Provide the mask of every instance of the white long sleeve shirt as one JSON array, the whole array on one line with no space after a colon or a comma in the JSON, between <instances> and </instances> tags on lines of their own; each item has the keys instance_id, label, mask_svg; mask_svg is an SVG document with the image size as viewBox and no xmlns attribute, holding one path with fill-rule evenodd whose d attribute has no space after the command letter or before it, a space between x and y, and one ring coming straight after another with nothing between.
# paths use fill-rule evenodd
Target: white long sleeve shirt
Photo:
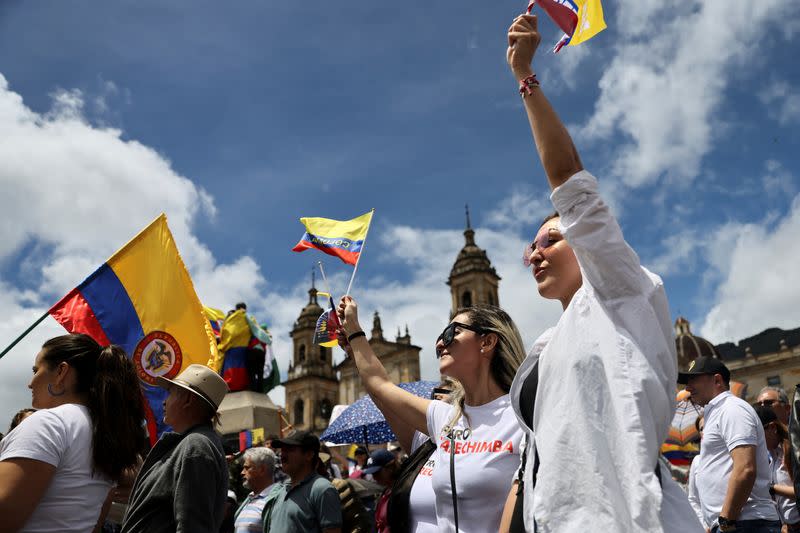
<instances>
[{"instance_id":1,"label":"white long sleeve shirt","mask_svg":"<svg viewBox=\"0 0 800 533\"><path fill-rule=\"evenodd\" d=\"M528 438L528 456L524 480L531 486L535 449L541 462L534 491L524 490L525 526L532 532L535 518L538 533L572 533L576 531L601 531L608 533L679 531L687 532L702 531L684 493L662 468L663 491L654 471L673 414L677 369L677 360L667 300L661 279L642 267L638 257L625 241L619 226L598 193L596 178L582 170L552 192L551 200L560 214L561 231L576 255L584 281L555 326L539 337L517 374L510 393L519 421L533 436ZM533 416L533 428L526 427L519 409L520 393L525 380L536 365L539 373Z\"/></svg>"}]
</instances>

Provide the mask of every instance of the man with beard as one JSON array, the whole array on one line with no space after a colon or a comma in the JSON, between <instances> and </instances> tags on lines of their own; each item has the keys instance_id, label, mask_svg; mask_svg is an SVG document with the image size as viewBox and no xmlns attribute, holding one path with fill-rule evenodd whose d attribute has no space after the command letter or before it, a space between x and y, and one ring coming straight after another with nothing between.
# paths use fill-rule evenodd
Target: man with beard
<instances>
[{"instance_id":1,"label":"man with beard","mask_svg":"<svg viewBox=\"0 0 800 533\"><path fill-rule=\"evenodd\" d=\"M270 493L276 487L273 476L276 460L275 453L270 449L262 446L248 449L244 453L244 462L242 470L243 486L251 491L237 511L235 517L235 533L259 533L263 532L264 514Z\"/></svg>"}]
</instances>

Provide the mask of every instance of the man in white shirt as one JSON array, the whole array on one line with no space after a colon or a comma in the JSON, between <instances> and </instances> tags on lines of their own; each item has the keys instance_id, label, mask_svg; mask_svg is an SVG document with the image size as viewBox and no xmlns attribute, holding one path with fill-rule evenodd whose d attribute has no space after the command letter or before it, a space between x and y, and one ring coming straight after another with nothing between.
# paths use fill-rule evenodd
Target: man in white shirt
<instances>
[{"instance_id":1,"label":"man in white shirt","mask_svg":"<svg viewBox=\"0 0 800 533\"><path fill-rule=\"evenodd\" d=\"M685 385L695 402L705 407L704 418L705 422L701 452L692 465L696 469L695 480L701 503L705 522L712 525L711 531L746 533L780 533L781 525L774 503L770 497L769 489L771 474L768 454L763 427L753 408L743 400L731 394L729 390L730 371L721 361L711 357L700 357L691 363L687 372L679 374L678 382Z\"/></svg>"},{"instance_id":2,"label":"man in white shirt","mask_svg":"<svg viewBox=\"0 0 800 533\"><path fill-rule=\"evenodd\" d=\"M268 497L275 484L273 474L276 462L276 455L271 449L262 446L248 449L244 453L244 462L242 470L243 486L252 490L245 500L236 512L235 517L235 533L262 533L264 526L264 512Z\"/></svg>"}]
</instances>

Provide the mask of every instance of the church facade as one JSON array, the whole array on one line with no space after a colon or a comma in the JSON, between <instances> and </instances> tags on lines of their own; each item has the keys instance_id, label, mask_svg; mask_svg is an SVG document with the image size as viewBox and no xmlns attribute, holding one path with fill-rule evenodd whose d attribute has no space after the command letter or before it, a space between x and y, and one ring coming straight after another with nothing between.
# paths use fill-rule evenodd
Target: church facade
<instances>
[{"instance_id":1,"label":"church facade","mask_svg":"<svg viewBox=\"0 0 800 533\"><path fill-rule=\"evenodd\" d=\"M735 342L728 342L715 345L703 338L692 334L689 322L680 316L675 323L678 365L681 370L687 369L691 361L699 356L709 356L718 358L731 370L731 380L743 384L742 394L748 402L753 403L764 386L783 387L791 399L795 386L800 383L800 328L785 330L778 328L769 328L756 335Z\"/></svg>"},{"instance_id":2,"label":"church facade","mask_svg":"<svg viewBox=\"0 0 800 533\"><path fill-rule=\"evenodd\" d=\"M337 404L351 404L366 393L352 358L348 357L334 367L332 349L316 345L312 341L316 322L323 310L317 299L317 291L312 280L308 303L301 312L292 329L293 354L284 386L289 423L297 429L308 430L320 434L327 428L333 406ZM499 305L498 289L500 279L485 252L477 246L467 211L467 225L464 232L465 244L457 256L446 283L451 288L451 318L458 308L481 304ZM393 341L385 337L379 313L375 310L369 343L386 368L391 380L396 383L416 381L420 380L420 347L413 344L407 325L403 335L399 329Z\"/></svg>"}]
</instances>

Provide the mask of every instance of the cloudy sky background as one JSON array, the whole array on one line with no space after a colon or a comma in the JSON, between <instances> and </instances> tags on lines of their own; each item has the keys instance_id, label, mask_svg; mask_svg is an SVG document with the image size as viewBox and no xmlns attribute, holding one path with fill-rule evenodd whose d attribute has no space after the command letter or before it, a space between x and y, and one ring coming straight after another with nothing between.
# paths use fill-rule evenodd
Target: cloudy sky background
<instances>
[{"instance_id":1,"label":"cloudy sky background","mask_svg":"<svg viewBox=\"0 0 800 533\"><path fill-rule=\"evenodd\" d=\"M303 232L298 216L352 217L376 207L376 217L354 292L362 305L365 328L376 308L389 338L407 324L422 353L423 378L435 378L437 366L430 344L446 323L450 300L445 280L463 240L463 205L469 201L478 239L502 277L500 297L529 342L558 318L559 306L538 298L531 275L520 266L521 248L549 207L545 180L533 147L516 86L504 63L506 29L525 2L422 2L391 6L360 0L334 6L243 1L224 6L210 1L36 3L11 0L0 3L0 302L6 318L0 326L3 347L159 213L164 210L202 301L225 310L241 299L274 331L277 358L285 374L291 347L288 332L306 300L311 268L322 257L336 293L345 289L349 269L318 254L289 252ZM725 2L644 0L633 3L604 2L609 29L585 45L549 54L559 35L551 21L542 19L543 42L534 65L545 90L571 130L586 167L598 176L628 238L647 266L665 277L673 314L687 316L696 331L715 342L738 340L772 326L799 327L800 185L798 174L800 95L796 62L800 30L800 4L766 0L738 9ZM33 356L45 339L63 332L50 318L0 361L0 431L16 410L29 404L28 383ZM282 387L270 395L282 404Z\"/></svg>"}]
</instances>

